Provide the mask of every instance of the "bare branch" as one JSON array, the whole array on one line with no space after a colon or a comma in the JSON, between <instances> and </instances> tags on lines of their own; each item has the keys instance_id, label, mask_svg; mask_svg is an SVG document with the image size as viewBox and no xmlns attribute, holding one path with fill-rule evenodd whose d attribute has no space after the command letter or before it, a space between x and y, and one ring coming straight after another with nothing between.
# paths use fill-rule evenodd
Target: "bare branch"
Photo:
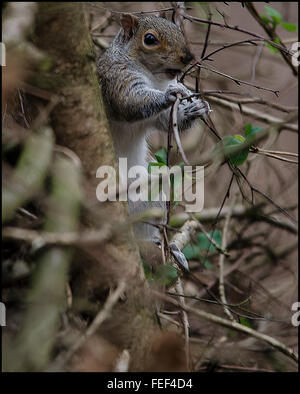
<instances>
[{"instance_id":1,"label":"bare branch","mask_svg":"<svg viewBox=\"0 0 300 394\"><path fill-rule=\"evenodd\" d=\"M278 90L270 89L272 88L262 87L249 82L240 80L231 76L216 70L210 67L204 66L200 64L197 65L197 66L204 69L208 70L217 74L225 77L232 80L233 81L238 84L238 85L243 84L254 87L255 88L261 90L269 91L273 93L277 96L279 92Z\"/></svg>"},{"instance_id":2,"label":"bare branch","mask_svg":"<svg viewBox=\"0 0 300 394\"><path fill-rule=\"evenodd\" d=\"M172 107L171 114L171 122L174 136L180 153L184 162L188 165L190 165L190 164L187 158L183 149L179 135L178 126L178 120L177 118L178 108L180 101L180 97L178 94L175 102Z\"/></svg>"},{"instance_id":3,"label":"bare branch","mask_svg":"<svg viewBox=\"0 0 300 394\"><path fill-rule=\"evenodd\" d=\"M279 40L281 47L285 48L285 47L282 41L274 31L274 30L270 29L266 23L262 20L255 7L253 3L254 2L245 2L246 7L254 18L265 31L273 42L276 38L279 39ZM280 52L283 58L290 68L295 76L299 75L298 74L297 68L294 66L289 56L284 51L280 50Z\"/></svg>"},{"instance_id":4,"label":"bare branch","mask_svg":"<svg viewBox=\"0 0 300 394\"><path fill-rule=\"evenodd\" d=\"M283 119L279 118L257 110L243 105L242 109L244 115L253 116L255 119L263 121L264 123L276 125L279 127L279 130L288 130L294 132L298 132L298 124L289 123ZM229 102L227 99L215 97L210 97L210 101L221 106L232 110L236 110L240 111L240 108L238 104Z\"/></svg>"},{"instance_id":5,"label":"bare branch","mask_svg":"<svg viewBox=\"0 0 300 394\"><path fill-rule=\"evenodd\" d=\"M226 28L250 35L254 37L262 39L266 42L267 42L275 48L276 48L281 51L286 53L288 55L292 56L293 54L288 50L284 47L275 43L271 40L252 32L245 29L242 29L237 26L234 26L217 22L207 20L198 18L188 14L184 14L184 18L193 22L206 23L224 28Z\"/></svg>"},{"instance_id":6,"label":"bare branch","mask_svg":"<svg viewBox=\"0 0 300 394\"><path fill-rule=\"evenodd\" d=\"M220 325L249 335L270 345L296 362L298 362L298 354L291 349L286 346L274 338L265 334L259 332L253 329L239 323L228 320L207 312L185 305L186 306L181 305L175 300L163 294L156 291L152 290L153 294L159 298L174 305L183 309L187 312L193 313L199 317L209 321Z\"/></svg>"},{"instance_id":7,"label":"bare branch","mask_svg":"<svg viewBox=\"0 0 300 394\"><path fill-rule=\"evenodd\" d=\"M225 257L224 254L220 254L219 261L219 290L220 298L223 304L224 308L224 312L226 313L230 320L234 321L233 315L232 314L226 305L227 303L225 292L224 281L224 261ZM227 237L231 215L235 204L236 199L236 195L235 195L229 207L229 209L227 213L223 230L222 239L222 249L225 249L227 245Z\"/></svg>"},{"instance_id":8,"label":"bare branch","mask_svg":"<svg viewBox=\"0 0 300 394\"><path fill-rule=\"evenodd\" d=\"M118 285L116 289L109 295L102 309L98 313L84 334L80 336L70 349L65 353L60 353L56 360L55 359L50 369L55 368L56 370L61 369L82 346L86 341L89 338L95 333L106 319L110 317L112 309L119 299L119 298L125 290L126 286L126 281L121 281Z\"/></svg>"}]
</instances>

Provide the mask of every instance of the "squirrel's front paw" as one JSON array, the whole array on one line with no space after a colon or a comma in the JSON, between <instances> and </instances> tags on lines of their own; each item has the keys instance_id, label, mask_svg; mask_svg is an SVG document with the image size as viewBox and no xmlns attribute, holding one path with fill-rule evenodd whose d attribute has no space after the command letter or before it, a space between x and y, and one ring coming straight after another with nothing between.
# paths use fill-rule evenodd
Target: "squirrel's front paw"
<instances>
[{"instance_id":1,"label":"squirrel's front paw","mask_svg":"<svg viewBox=\"0 0 300 394\"><path fill-rule=\"evenodd\" d=\"M186 271L189 271L189 265L187 260L185 256L181 250L178 247L175 242L172 242L169 244L171 252L175 260L175 261L180 268Z\"/></svg>"},{"instance_id":2,"label":"squirrel's front paw","mask_svg":"<svg viewBox=\"0 0 300 394\"><path fill-rule=\"evenodd\" d=\"M200 117L206 118L211 110L210 109L208 102L200 100L201 99L197 99L191 102L187 102L184 106L184 114L186 118L190 119L194 119Z\"/></svg>"},{"instance_id":3,"label":"squirrel's front paw","mask_svg":"<svg viewBox=\"0 0 300 394\"><path fill-rule=\"evenodd\" d=\"M166 102L169 104L175 102L177 94L179 94L183 97L185 97L187 96L186 91L186 89L178 84L173 84L175 85L169 85L165 93Z\"/></svg>"}]
</instances>

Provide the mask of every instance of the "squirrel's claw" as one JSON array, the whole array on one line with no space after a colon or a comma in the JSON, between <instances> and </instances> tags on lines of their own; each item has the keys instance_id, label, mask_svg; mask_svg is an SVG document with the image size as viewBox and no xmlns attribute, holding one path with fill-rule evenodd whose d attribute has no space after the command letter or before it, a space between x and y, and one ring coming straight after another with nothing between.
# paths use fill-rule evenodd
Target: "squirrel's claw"
<instances>
[{"instance_id":1,"label":"squirrel's claw","mask_svg":"<svg viewBox=\"0 0 300 394\"><path fill-rule=\"evenodd\" d=\"M190 103L185 104L185 108L184 109L185 116L193 118L201 117L206 118L211 111L208 102L199 99L195 100Z\"/></svg>"},{"instance_id":2,"label":"squirrel's claw","mask_svg":"<svg viewBox=\"0 0 300 394\"><path fill-rule=\"evenodd\" d=\"M169 245L170 249L175 261L179 267L185 271L190 271L188 262L186 258L182 252L178 247L175 242L171 242ZM156 239L152 241L160 248L162 247L161 242L159 239Z\"/></svg>"},{"instance_id":3,"label":"squirrel's claw","mask_svg":"<svg viewBox=\"0 0 300 394\"><path fill-rule=\"evenodd\" d=\"M171 252L176 262L182 270L182 268L186 271L190 271L188 262L186 258L182 252L178 247L175 242L172 242L169 244Z\"/></svg>"}]
</instances>

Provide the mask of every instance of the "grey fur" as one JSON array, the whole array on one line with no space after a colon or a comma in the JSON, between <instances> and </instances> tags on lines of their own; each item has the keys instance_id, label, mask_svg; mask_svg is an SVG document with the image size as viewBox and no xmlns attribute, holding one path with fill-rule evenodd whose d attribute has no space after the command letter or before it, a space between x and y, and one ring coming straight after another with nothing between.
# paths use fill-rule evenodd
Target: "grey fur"
<instances>
[{"instance_id":1,"label":"grey fur","mask_svg":"<svg viewBox=\"0 0 300 394\"><path fill-rule=\"evenodd\" d=\"M117 156L128 158L128 166L141 165L147 168L148 164L146 159L147 151L147 144L146 139L151 130L156 129L166 132L169 124L170 108L179 92L183 97L193 94L185 86L175 80L171 80L165 72L169 69L183 69L185 56L190 56L184 37L180 29L174 24L166 19L150 16L138 18L131 16L135 24L131 32L122 28L116 36L111 45L99 58L97 64L102 92ZM194 97L192 103L185 100L179 105L178 116L179 131L183 131L191 127L196 118L207 114L209 109L208 104ZM163 51L148 51L142 45L143 33L150 29L156 32L160 39L164 44ZM153 226L140 223L135 228L138 238L155 241L159 236L159 231ZM157 206L165 209L165 202L135 202L129 201L129 213L133 214Z\"/></svg>"}]
</instances>

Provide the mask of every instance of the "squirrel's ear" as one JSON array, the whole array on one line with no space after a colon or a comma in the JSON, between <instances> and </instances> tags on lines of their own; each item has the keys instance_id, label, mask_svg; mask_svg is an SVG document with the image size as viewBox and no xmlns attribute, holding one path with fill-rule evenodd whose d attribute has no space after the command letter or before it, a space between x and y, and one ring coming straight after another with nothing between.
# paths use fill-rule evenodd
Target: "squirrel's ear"
<instances>
[{"instance_id":1,"label":"squirrel's ear","mask_svg":"<svg viewBox=\"0 0 300 394\"><path fill-rule=\"evenodd\" d=\"M159 13L159 17L165 19L167 19L167 16L165 11L160 11Z\"/></svg>"},{"instance_id":2,"label":"squirrel's ear","mask_svg":"<svg viewBox=\"0 0 300 394\"><path fill-rule=\"evenodd\" d=\"M135 32L136 32L139 20L137 17L132 14L128 14L123 14L121 17L121 24L125 32L126 37L129 39L132 37Z\"/></svg>"}]
</instances>

